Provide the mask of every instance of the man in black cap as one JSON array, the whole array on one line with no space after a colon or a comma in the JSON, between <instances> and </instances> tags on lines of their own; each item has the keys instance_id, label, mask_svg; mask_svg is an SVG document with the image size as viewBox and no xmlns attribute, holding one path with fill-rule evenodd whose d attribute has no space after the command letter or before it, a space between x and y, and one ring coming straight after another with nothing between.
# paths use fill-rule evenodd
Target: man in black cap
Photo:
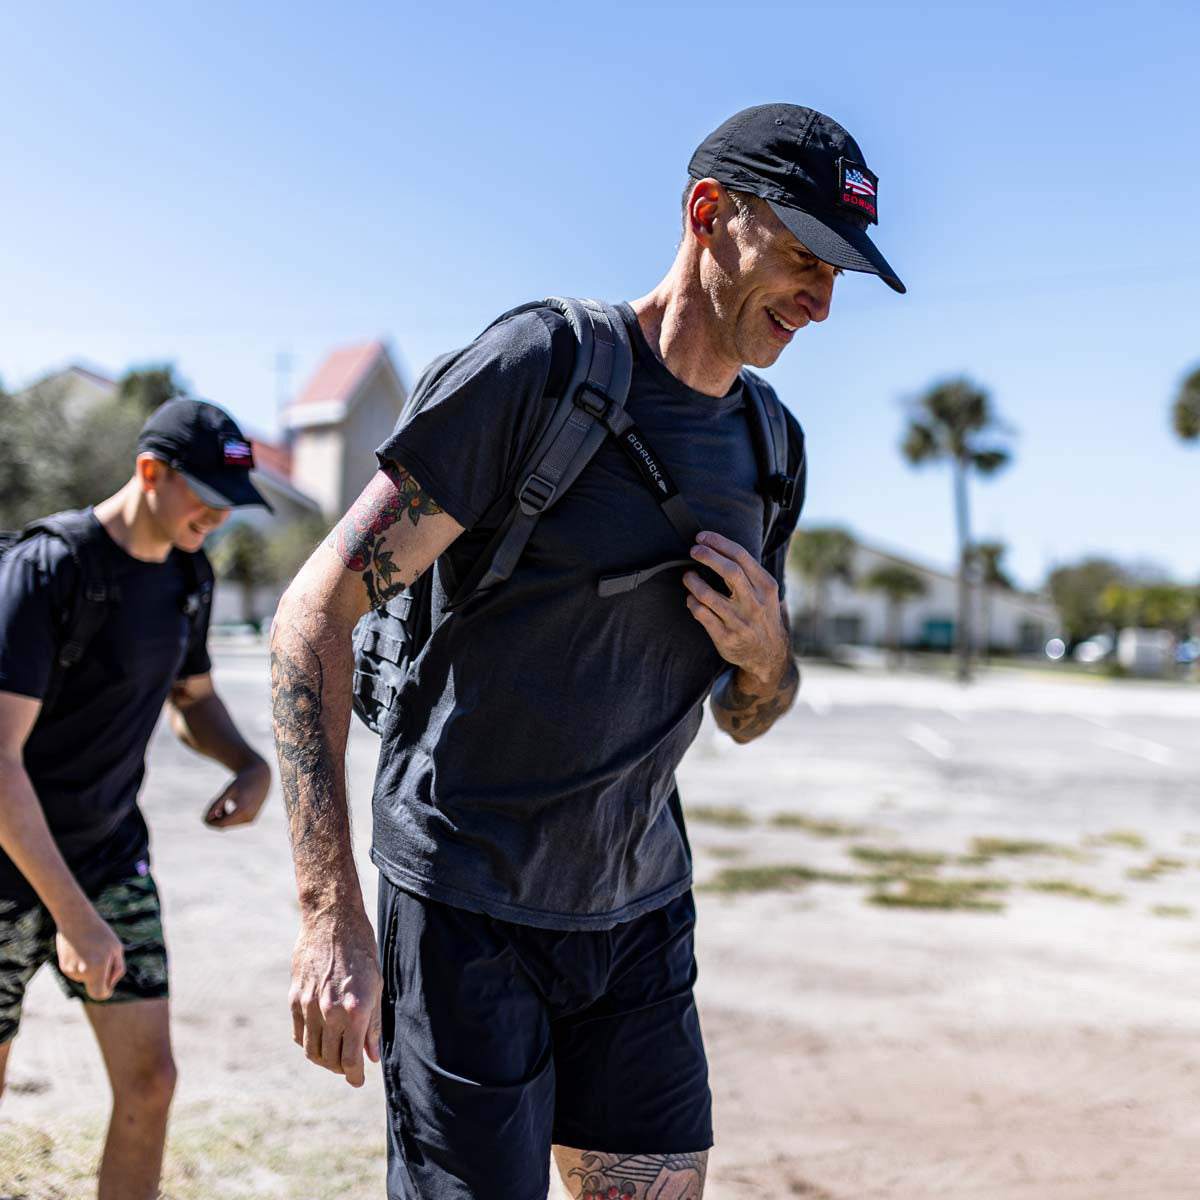
<instances>
[{"instance_id":1,"label":"man in black cap","mask_svg":"<svg viewBox=\"0 0 1200 1200\"><path fill-rule=\"evenodd\" d=\"M168 981L158 896L149 866L148 833L136 799L143 777L146 746L166 702L173 730L185 744L233 771L233 779L204 812L205 824L221 830L253 821L269 790L270 772L265 760L242 738L213 688L206 642L213 579L201 546L237 505L267 505L248 476L253 463L250 446L232 419L215 405L181 398L161 406L147 421L138 439L135 474L119 492L89 509L55 516L29 526L0 556L0 1089L29 978L49 961L66 993L84 1001L110 1077L115 1102L97 1184L100 1200L148 1200L157 1195L166 1124L175 1078L168 1026Z\"/></svg>"},{"instance_id":2,"label":"man in black cap","mask_svg":"<svg viewBox=\"0 0 1200 1200\"><path fill-rule=\"evenodd\" d=\"M597 575L679 557L678 533L613 437L606 440L534 532L508 580L457 607L447 604L443 584L469 572L558 400L552 380L564 317L542 307L509 317L429 373L379 456L380 472L284 595L272 634L272 676L276 734L300 891L302 925L293 960L293 1032L310 1059L361 1084L364 1055L382 1061L389 1104L389 1197L545 1197L551 1144L565 1186L581 1200L693 1200L701 1194L712 1137L707 1069L693 998L691 864L673 770L697 732L706 695L717 724L741 743L763 734L792 703L799 683L781 598L785 551L803 500L803 439L794 417L786 416L786 479L800 484L764 496L742 367L769 367L802 327L827 319L835 279L843 269L876 273L898 292L904 287L866 233L878 216L878 181L848 133L824 115L787 104L739 112L705 140L692 158L678 256L664 281L617 312L635 356L625 409L656 478L665 467L700 529L689 549L693 570L635 572L641 587L597 594ZM380 869L379 959L355 874L346 807L344 757L351 680L350 631L370 604L382 604L438 561L430 631L387 717L375 789L373 858Z\"/></svg>"}]
</instances>

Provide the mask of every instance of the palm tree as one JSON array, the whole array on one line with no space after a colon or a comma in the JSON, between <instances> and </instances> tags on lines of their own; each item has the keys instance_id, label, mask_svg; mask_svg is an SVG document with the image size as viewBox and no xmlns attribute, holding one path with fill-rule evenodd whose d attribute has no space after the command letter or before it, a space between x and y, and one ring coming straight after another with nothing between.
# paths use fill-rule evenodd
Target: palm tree
<instances>
[{"instance_id":1,"label":"palm tree","mask_svg":"<svg viewBox=\"0 0 1200 1200\"><path fill-rule=\"evenodd\" d=\"M835 578L847 583L852 582L855 543L849 533L838 527L824 527L798 531L794 534L788 550L788 562L804 582L809 595L810 637L812 648L823 654L828 648L826 624L829 585Z\"/></svg>"},{"instance_id":2,"label":"palm tree","mask_svg":"<svg viewBox=\"0 0 1200 1200\"><path fill-rule=\"evenodd\" d=\"M955 630L958 653L958 679L965 683L970 677L969 592L969 550L970 543L967 480L972 469L985 476L996 472L1010 461L1010 451L995 439L1006 433L993 411L988 393L963 377L936 384L915 402L902 445L902 452L910 463L917 466L934 461L949 460L952 469L957 535L958 613Z\"/></svg>"},{"instance_id":3,"label":"palm tree","mask_svg":"<svg viewBox=\"0 0 1200 1200\"><path fill-rule=\"evenodd\" d=\"M1181 385L1172 409L1172 419L1175 432L1181 439L1190 440L1200 439L1200 367L1197 367L1186 377Z\"/></svg>"},{"instance_id":4,"label":"palm tree","mask_svg":"<svg viewBox=\"0 0 1200 1200\"><path fill-rule=\"evenodd\" d=\"M1007 545L999 542L979 542L973 547L972 556L977 575L983 589L984 605L983 631L980 640L980 648L985 661L989 659L992 625L992 602L993 588L1013 591L1014 585L1000 564L1007 551Z\"/></svg>"},{"instance_id":5,"label":"palm tree","mask_svg":"<svg viewBox=\"0 0 1200 1200\"><path fill-rule=\"evenodd\" d=\"M927 587L921 576L906 567L897 565L879 565L868 574L862 582L864 589L883 593L887 601L887 623L886 642L893 664L899 661L901 621L903 607L908 601L926 595Z\"/></svg>"}]
</instances>

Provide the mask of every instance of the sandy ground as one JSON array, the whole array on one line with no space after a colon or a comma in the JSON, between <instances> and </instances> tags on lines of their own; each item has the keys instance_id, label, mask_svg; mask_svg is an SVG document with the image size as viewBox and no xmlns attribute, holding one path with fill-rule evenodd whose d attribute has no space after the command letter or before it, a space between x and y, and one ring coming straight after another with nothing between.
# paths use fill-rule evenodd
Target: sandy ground
<instances>
[{"instance_id":1,"label":"sandy ground","mask_svg":"<svg viewBox=\"0 0 1200 1200\"><path fill-rule=\"evenodd\" d=\"M1200 959L1200 689L995 672L966 691L936 679L808 669L799 707L754 747L737 748L706 725L679 774L698 862L700 1005L711 1062L717 1127L708 1194L718 1200L787 1195L815 1200L954 1198L958 1200L1169 1200L1200 1195L1200 1019L1192 985ZM288 962L298 917L278 794L252 830L208 832L198 818L224 776L158 731L144 795L172 957L175 1048L181 1072L168 1150L163 1196L358 1200L382 1195L382 1094L377 1072L359 1092L305 1062L290 1040ZM102 1068L82 1015L43 971L31 986L0 1113L0 1200L87 1197L108 1102ZM249 735L270 750L263 651L232 646L218 654L217 681ZM872 902L911 890L906 875L986 884L954 894L998 906L983 910L921 910ZM350 767L364 888L373 896L367 808L376 743L365 731L354 734ZM894 857L903 851L943 856L923 864Z\"/></svg>"}]
</instances>

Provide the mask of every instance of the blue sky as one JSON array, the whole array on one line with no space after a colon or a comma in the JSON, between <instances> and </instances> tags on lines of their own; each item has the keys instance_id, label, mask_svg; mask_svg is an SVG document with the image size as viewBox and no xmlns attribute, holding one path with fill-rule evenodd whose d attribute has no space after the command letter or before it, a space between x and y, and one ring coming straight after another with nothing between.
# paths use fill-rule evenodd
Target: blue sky
<instances>
[{"instance_id":1,"label":"blue sky","mask_svg":"<svg viewBox=\"0 0 1200 1200\"><path fill-rule=\"evenodd\" d=\"M944 469L909 470L897 452L906 399L940 377L965 372L988 388L1016 434L1013 468L972 490L976 533L1007 541L1018 580L1035 585L1051 564L1092 551L1159 563L1182 578L1200 579L1196 523L1200 453L1169 434L1167 407L1182 375L1200 361L1200 239L1192 215L1200 188L1200 91L1194 68L1200 13L1195 3L856 4L758 6L620 2L591 5L179 4L9 6L1 17L0 378L11 388L72 360L119 372L131 364L172 359L192 386L265 435L276 430L276 354L292 355L294 390L334 345L386 335L410 378L430 356L468 340L502 308L552 292L628 299L649 290L669 267L678 233L678 197L693 146L733 110L784 99L823 109L851 129L880 180L878 242L910 288L901 298L867 275L840 280L830 320L797 336L770 376L809 433L809 523L845 522L862 535L944 565L954 545L949 479Z\"/></svg>"}]
</instances>

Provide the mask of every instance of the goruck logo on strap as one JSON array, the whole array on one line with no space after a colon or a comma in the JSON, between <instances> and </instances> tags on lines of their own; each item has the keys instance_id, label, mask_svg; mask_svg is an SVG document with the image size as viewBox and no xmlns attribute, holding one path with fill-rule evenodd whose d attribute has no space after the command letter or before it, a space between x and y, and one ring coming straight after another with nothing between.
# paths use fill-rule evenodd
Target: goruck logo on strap
<instances>
[{"instance_id":1,"label":"goruck logo on strap","mask_svg":"<svg viewBox=\"0 0 1200 1200\"><path fill-rule=\"evenodd\" d=\"M838 160L839 203L855 210L866 217L873 223L878 223L877 208L877 176L862 164L841 156Z\"/></svg>"}]
</instances>

